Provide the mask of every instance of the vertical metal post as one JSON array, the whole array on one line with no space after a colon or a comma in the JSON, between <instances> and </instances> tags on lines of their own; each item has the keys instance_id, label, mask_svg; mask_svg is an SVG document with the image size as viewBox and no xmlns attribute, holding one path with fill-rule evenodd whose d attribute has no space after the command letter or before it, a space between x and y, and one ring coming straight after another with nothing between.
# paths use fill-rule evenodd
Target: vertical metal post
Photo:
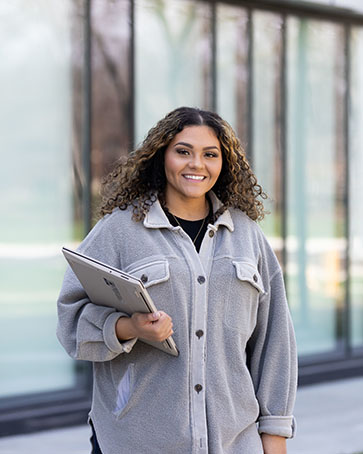
<instances>
[{"instance_id":1,"label":"vertical metal post","mask_svg":"<svg viewBox=\"0 0 363 454\"><path fill-rule=\"evenodd\" d=\"M350 356L352 347L351 330L351 311L350 278L350 196L350 171L349 167L350 147L350 124L349 120L351 92L350 88L351 70L351 51L350 47L351 37L351 28L348 24L345 26L344 41L345 50L344 55L344 70L345 88L344 111L344 144L345 166L345 192L344 196L345 216L345 235L346 239L345 262L346 271L345 290L344 332L345 338L345 352L346 356Z\"/></svg>"},{"instance_id":2,"label":"vertical metal post","mask_svg":"<svg viewBox=\"0 0 363 454\"><path fill-rule=\"evenodd\" d=\"M253 91L254 87L253 80L254 75L253 66L253 52L254 48L253 37L253 15L251 7L248 11L248 29L247 33L248 37L248 72L247 95L248 126L247 131L247 158L253 168L253 143L254 113L253 104L254 100Z\"/></svg>"},{"instance_id":3,"label":"vertical metal post","mask_svg":"<svg viewBox=\"0 0 363 454\"><path fill-rule=\"evenodd\" d=\"M92 111L92 70L91 55L92 51L91 44L91 0L85 0L84 7L85 14L84 17L84 61L83 84L83 117L82 140L82 164L84 175L82 203L83 201L83 212L84 230L86 234L91 230L91 219L92 215L91 210L91 147L92 139L91 135Z\"/></svg>"},{"instance_id":4,"label":"vertical metal post","mask_svg":"<svg viewBox=\"0 0 363 454\"><path fill-rule=\"evenodd\" d=\"M129 152L131 152L134 148L136 140L135 133L136 135L135 120L136 111L135 106L135 95L136 97L135 88L135 0L129 0L129 7L130 40L129 49L129 84L130 88L129 105L129 127L130 147Z\"/></svg>"},{"instance_id":5,"label":"vertical metal post","mask_svg":"<svg viewBox=\"0 0 363 454\"><path fill-rule=\"evenodd\" d=\"M281 157L281 177L282 181L280 186L281 208L280 218L281 220L281 233L283 245L282 246L282 267L286 281L287 257L286 243L287 237L287 192L288 188L287 181L287 161L288 157L287 142L287 110L288 106L287 75L287 22L286 13L282 17L281 39L282 43L281 50L281 56L280 97L281 95L280 102L280 135Z\"/></svg>"},{"instance_id":6,"label":"vertical metal post","mask_svg":"<svg viewBox=\"0 0 363 454\"><path fill-rule=\"evenodd\" d=\"M82 97L83 102L82 111L82 116L83 120L82 127L82 167L83 171L82 192L82 203L83 231L85 236L92 229L92 202L91 185L92 181L91 158L92 136L91 137L92 119L92 55L91 18L91 0L84 0L83 4L84 10L83 38L84 40L84 55L82 89L83 90ZM90 392L92 388L92 370L91 365L86 362L82 362L79 364L75 364L76 375L78 385L83 386Z\"/></svg>"},{"instance_id":7,"label":"vertical metal post","mask_svg":"<svg viewBox=\"0 0 363 454\"><path fill-rule=\"evenodd\" d=\"M213 1L211 5L211 52L212 56L211 67L211 107L212 111L217 111L217 37L218 39L217 32L217 6L216 1Z\"/></svg>"},{"instance_id":8,"label":"vertical metal post","mask_svg":"<svg viewBox=\"0 0 363 454\"><path fill-rule=\"evenodd\" d=\"M305 160L307 145L306 129L307 125L308 95L307 88L308 82L307 78L308 52L307 42L308 36L308 28L307 19L300 19L298 33L297 54L297 59L296 84L297 90L293 114L293 142L295 158L294 187L294 193L296 194L295 207L295 214L297 246L298 281L297 283L300 302L300 314L303 325L308 327L309 315L309 296L306 279L307 259L306 245L308 236L306 216L307 207L306 200L306 192L307 180Z\"/></svg>"}]
</instances>

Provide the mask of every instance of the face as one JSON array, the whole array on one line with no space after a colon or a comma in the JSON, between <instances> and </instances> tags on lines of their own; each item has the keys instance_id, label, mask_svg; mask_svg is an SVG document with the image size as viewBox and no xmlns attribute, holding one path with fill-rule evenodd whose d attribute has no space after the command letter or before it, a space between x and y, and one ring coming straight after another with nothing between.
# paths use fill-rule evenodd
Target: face
<instances>
[{"instance_id":1,"label":"face","mask_svg":"<svg viewBox=\"0 0 363 454\"><path fill-rule=\"evenodd\" d=\"M165 151L165 173L167 182L165 194L169 209L172 202L187 202L193 200L199 199L204 201L205 195L215 184L220 174L222 166L222 153L220 143L213 130L207 126L188 126L176 135Z\"/></svg>"}]
</instances>

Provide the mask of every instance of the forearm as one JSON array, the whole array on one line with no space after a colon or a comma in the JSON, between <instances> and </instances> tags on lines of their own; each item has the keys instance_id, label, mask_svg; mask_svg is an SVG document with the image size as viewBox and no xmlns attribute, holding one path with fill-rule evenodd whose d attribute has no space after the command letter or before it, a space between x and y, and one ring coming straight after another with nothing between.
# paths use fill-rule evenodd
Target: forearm
<instances>
[{"instance_id":1,"label":"forearm","mask_svg":"<svg viewBox=\"0 0 363 454\"><path fill-rule=\"evenodd\" d=\"M264 454L287 454L286 439L286 438L279 436L263 433L261 436L264 452Z\"/></svg>"},{"instance_id":2,"label":"forearm","mask_svg":"<svg viewBox=\"0 0 363 454\"><path fill-rule=\"evenodd\" d=\"M117 322L116 325L116 334L117 338L121 341L126 341L131 339L137 337L136 333L131 322L131 318L127 317L120 317Z\"/></svg>"}]
</instances>

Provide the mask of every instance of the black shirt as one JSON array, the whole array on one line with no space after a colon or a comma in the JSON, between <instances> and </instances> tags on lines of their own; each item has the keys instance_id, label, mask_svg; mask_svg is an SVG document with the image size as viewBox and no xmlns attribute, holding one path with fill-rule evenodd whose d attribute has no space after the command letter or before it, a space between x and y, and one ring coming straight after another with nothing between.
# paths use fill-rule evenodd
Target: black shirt
<instances>
[{"instance_id":1,"label":"black shirt","mask_svg":"<svg viewBox=\"0 0 363 454\"><path fill-rule=\"evenodd\" d=\"M206 218L194 221L182 219L172 214L166 209L164 210L170 222L174 226L180 226L188 235L192 240L198 253L200 249L202 241L206 232L209 223L211 218L212 211L210 203L210 210Z\"/></svg>"}]
</instances>

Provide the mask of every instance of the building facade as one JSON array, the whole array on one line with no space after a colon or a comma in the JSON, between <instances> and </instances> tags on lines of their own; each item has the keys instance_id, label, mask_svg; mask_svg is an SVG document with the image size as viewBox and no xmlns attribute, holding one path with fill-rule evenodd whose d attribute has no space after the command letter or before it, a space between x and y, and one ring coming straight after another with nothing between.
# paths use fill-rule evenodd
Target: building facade
<instances>
[{"instance_id":1,"label":"building facade","mask_svg":"<svg viewBox=\"0 0 363 454\"><path fill-rule=\"evenodd\" d=\"M363 205L359 197L363 190L363 7L361 0L304 1L89 0L7 0L0 3L0 142L1 146L0 303L0 436L84 422L90 405L91 365L69 359L56 339L56 301L66 265L59 251L63 245L75 247L94 224L102 177L108 173L117 159L133 149L157 120L176 107L186 105L215 110L235 128L244 145L257 178L269 196L266 207L270 213L261 224L283 266L289 302L295 326L299 352L301 385L363 373Z\"/></svg>"}]
</instances>

